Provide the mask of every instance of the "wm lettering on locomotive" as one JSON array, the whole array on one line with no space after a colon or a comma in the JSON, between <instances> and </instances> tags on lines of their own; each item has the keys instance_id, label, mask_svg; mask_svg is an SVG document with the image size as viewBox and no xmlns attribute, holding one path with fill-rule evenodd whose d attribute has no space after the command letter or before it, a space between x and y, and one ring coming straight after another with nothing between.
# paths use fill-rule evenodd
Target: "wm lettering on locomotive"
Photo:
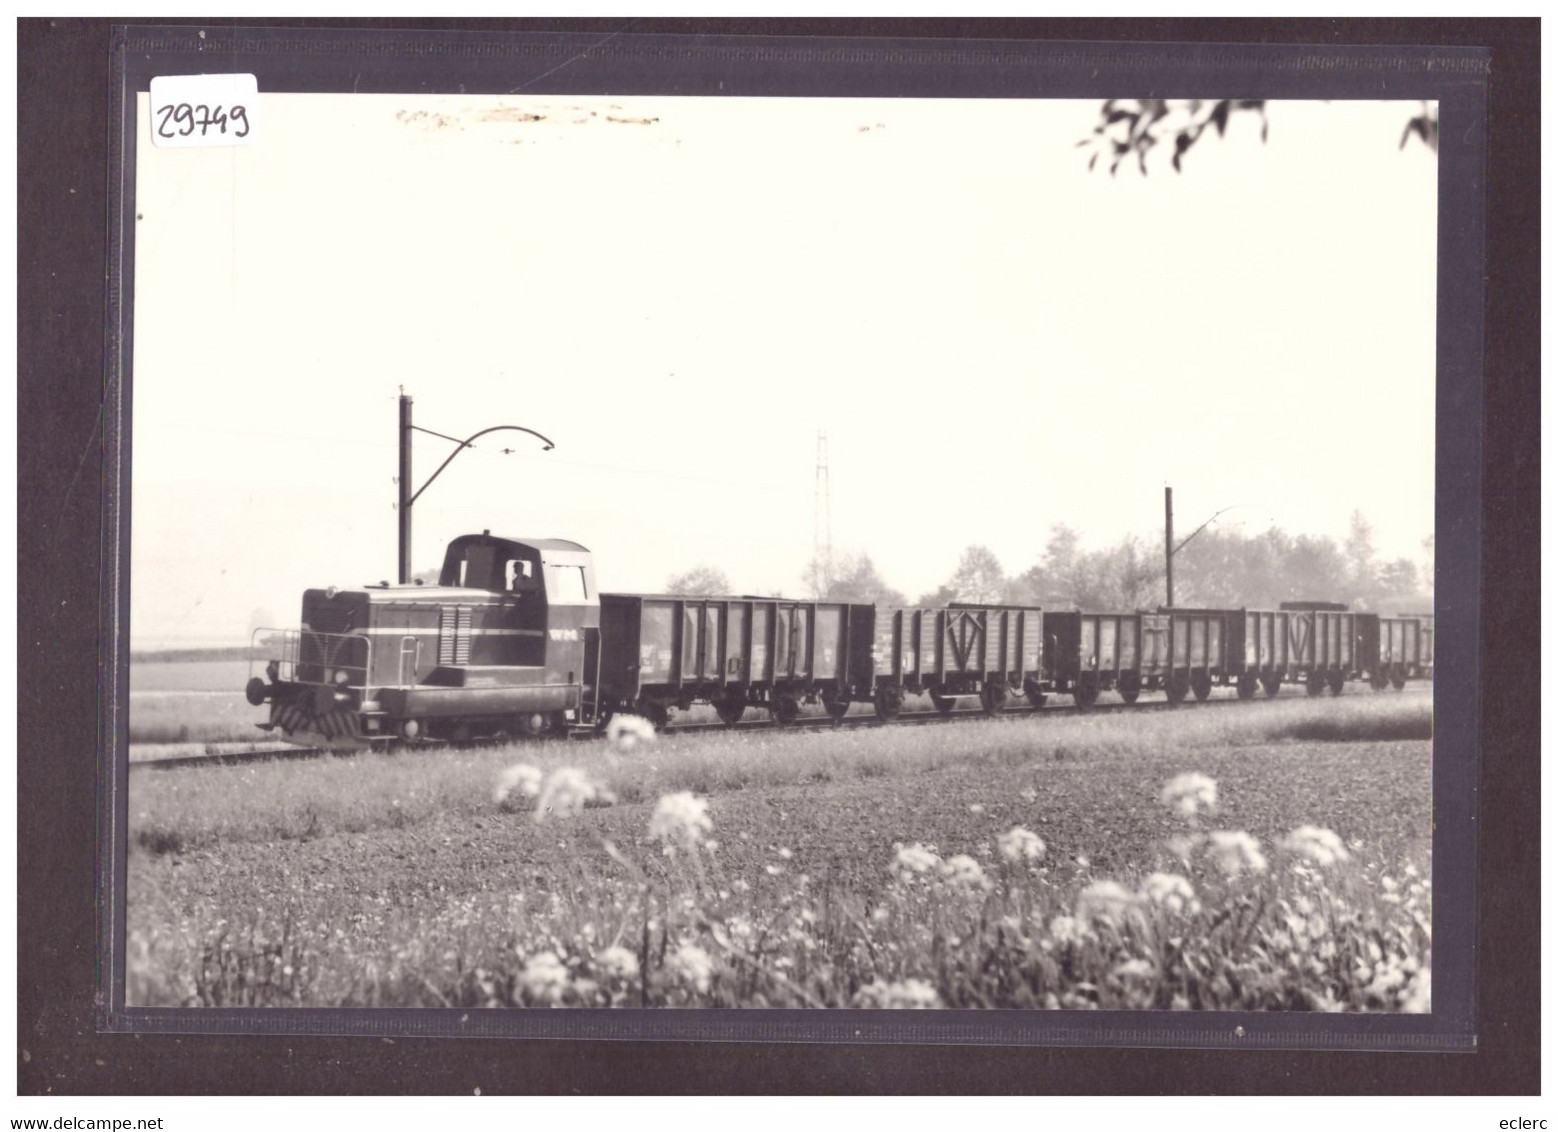
<instances>
[{"instance_id":1,"label":"wm lettering on locomotive","mask_svg":"<svg viewBox=\"0 0 1558 1132\"><path fill-rule=\"evenodd\" d=\"M1303 657L1307 655L1307 649L1313 626L1313 614L1309 612L1294 612L1288 618L1288 630L1290 650L1294 657Z\"/></svg>"},{"instance_id":2,"label":"wm lettering on locomotive","mask_svg":"<svg viewBox=\"0 0 1558 1132\"><path fill-rule=\"evenodd\" d=\"M579 630L575 628L570 628L564 629L554 628L549 630L550 639L558 641L577 641L580 639L579 634Z\"/></svg>"},{"instance_id":3,"label":"wm lettering on locomotive","mask_svg":"<svg viewBox=\"0 0 1558 1132\"><path fill-rule=\"evenodd\" d=\"M959 614L955 621L949 616L947 623L947 632L948 642L960 671L967 668L969 659L975 647L982 642L984 627L974 614L964 611Z\"/></svg>"}]
</instances>

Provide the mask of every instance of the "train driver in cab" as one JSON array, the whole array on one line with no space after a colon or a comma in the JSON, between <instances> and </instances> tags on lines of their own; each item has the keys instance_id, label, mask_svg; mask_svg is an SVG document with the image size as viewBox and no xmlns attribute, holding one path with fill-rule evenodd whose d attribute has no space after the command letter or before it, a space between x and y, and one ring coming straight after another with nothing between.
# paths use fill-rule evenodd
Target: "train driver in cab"
<instances>
[{"instance_id":1,"label":"train driver in cab","mask_svg":"<svg viewBox=\"0 0 1558 1132\"><path fill-rule=\"evenodd\" d=\"M518 597L540 593L540 585L533 573L533 563L526 559L513 559L508 563L509 579L508 590Z\"/></svg>"}]
</instances>

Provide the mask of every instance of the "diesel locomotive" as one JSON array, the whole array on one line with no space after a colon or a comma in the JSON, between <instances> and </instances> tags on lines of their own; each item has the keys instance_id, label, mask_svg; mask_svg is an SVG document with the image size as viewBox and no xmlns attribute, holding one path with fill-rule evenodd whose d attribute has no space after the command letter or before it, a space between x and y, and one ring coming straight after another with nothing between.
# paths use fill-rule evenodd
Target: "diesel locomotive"
<instances>
[{"instance_id":1,"label":"diesel locomotive","mask_svg":"<svg viewBox=\"0 0 1558 1132\"><path fill-rule=\"evenodd\" d=\"M247 699L270 710L261 728L301 745L352 748L392 741L415 742L567 733L575 727L602 726L614 713L631 711L663 727L672 712L708 702L729 725L756 707L782 726L795 721L804 703L820 704L837 720L855 703L870 704L883 721L896 717L909 694L928 694L936 709L948 714L960 697L976 697L985 713L996 714L1019 697L1039 707L1052 692L1087 708L1106 690L1131 703L1144 691L1162 690L1171 702L1207 698L1215 685L1232 685L1242 699L1298 682L1313 695L1365 678L1377 689L1432 675L1432 617L1387 617L1323 603L1288 603L1277 609L1189 609L1104 613L961 604L932 609L776 598L601 594L596 588L592 554L566 540L501 537L485 531L451 541L436 585L374 585L306 590L298 629L255 631Z\"/></svg>"}]
</instances>

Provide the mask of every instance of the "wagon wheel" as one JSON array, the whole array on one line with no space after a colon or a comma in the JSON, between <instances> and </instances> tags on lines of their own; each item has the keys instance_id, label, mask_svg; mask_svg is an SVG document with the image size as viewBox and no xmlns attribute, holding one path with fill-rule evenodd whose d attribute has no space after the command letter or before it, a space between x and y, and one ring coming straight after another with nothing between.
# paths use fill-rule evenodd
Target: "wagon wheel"
<instances>
[{"instance_id":1,"label":"wagon wheel","mask_svg":"<svg viewBox=\"0 0 1558 1132\"><path fill-rule=\"evenodd\" d=\"M842 721L849 710L850 702L848 696L842 693L836 692L829 694L825 694L823 700L825 709L828 715L836 724Z\"/></svg>"},{"instance_id":2,"label":"wagon wheel","mask_svg":"<svg viewBox=\"0 0 1558 1132\"><path fill-rule=\"evenodd\" d=\"M770 708L774 722L779 726L784 727L791 726L800 716L800 702L795 696L787 694L776 694L771 701Z\"/></svg>"},{"instance_id":3,"label":"wagon wheel","mask_svg":"<svg viewBox=\"0 0 1558 1132\"><path fill-rule=\"evenodd\" d=\"M1036 709L1043 707L1046 701L1045 693L1037 680L1029 679L1024 684L1023 692L1031 706Z\"/></svg>"},{"instance_id":4,"label":"wagon wheel","mask_svg":"<svg viewBox=\"0 0 1558 1132\"><path fill-rule=\"evenodd\" d=\"M981 689L980 696L981 709L988 715L995 716L1001 713L1005 706L1007 698L1007 688L999 682L986 682Z\"/></svg>"},{"instance_id":5,"label":"wagon wheel","mask_svg":"<svg viewBox=\"0 0 1558 1132\"><path fill-rule=\"evenodd\" d=\"M883 686L876 689L873 698L873 705L878 719L884 722L890 722L898 717L902 707L904 698L901 690Z\"/></svg>"},{"instance_id":6,"label":"wagon wheel","mask_svg":"<svg viewBox=\"0 0 1558 1132\"><path fill-rule=\"evenodd\" d=\"M733 695L714 701L715 709L721 721L728 726L735 726L743 717L746 706L745 698Z\"/></svg>"},{"instance_id":7,"label":"wagon wheel","mask_svg":"<svg viewBox=\"0 0 1558 1132\"><path fill-rule=\"evenodd\" d=\"M1210 674L1204 670L1199 670L1191 675L1190 680L1192 691L1197 701L1205 701L1209 696L1212 689L1212 679Z\"/></svg>"},{"instance_id":8,"label":"wagon wheel","mask_svg":"<svg viewBox=\"0 0 1558 1132\"><path fill-rule=\"evenodd\" d=\"M1251 700L1255 695L1259 681L1256 675L1252 673L1244 673L1238 679L1236 685L1237 696L1241 700Z\"/></svg>"},{"instance_id":9,"label":"wagon wheel","mask_svg":"<svg viewBox=\"0 0 1558 1132\"><path fill-rule=\"evenodd\" d=\"M1140 678L1134 674L1128 673L1120 676L1115 689L1124 703L1133 704L1137 701L1141 691L1141 685Z\"/></svg>"},{"instance_id":10,"label":"wagon wheel","mask_svg":"<svg viewBox=\"0 0 1558 1132\"><path fill-rule=\"evenodd\" d=\"M1074 686L1072 690L1073 701L1076 707L1082 711L1092 707L1096 702L1098 695L1098 686L1096 682L1086 678L1081 678Z\"/></svg>"},{"instance_id":11,"label":"wagon wheel","mask_svg":"<svg viewBox=\"0 0 1558 1132\"><path fill-rule=\"evenodd\" d=\"M955 697L932 691L930 697L935 708L942 715L951 715L955 702Z\"/></svg>"},{"instance_id":12,"label":"wagon wheel","mask_svg":"<svg viewBox=\"0 0 1558 1132\"><path fill-rule=\"evenodd\" d=\"M1309 676L1306 682L1306 693L1312 697L1319 696L1325 688L1325 678L1322 674L1314 673Z\"/></svg>"},{"instance_id":13,"label":"wagon wheel","mask_svg":"<svg viewBox=\"0 0 1558 1132\"><path fill-rule=\"evenodd\" d=\"M1175 705L1183 703L1190 691L1190 684L1187 676L1175 674L1169 677L1166 686L1166 694L1169 703Z\"/></svg>"},{"instance_id":14,"label":"wagon wheel","mask_svg":"<svg viewBox=\"0 0 1558 1132\"><path fill-rule=\"evenodd\" d=\"M1328 686L1332 695L1340 695L1344 691L1346 679L1344 673L1340 672L1335 672L1330 675L1328 682Z\"/></svg>"},{"instance_id":15,"label":"wagon wheel","mask_svg":"<svg viewBox=\"0 0 1558 1132\"><path fill-rule=\"evenodd\" d=\"M1274 698L1279 694L1282 682L1281 676L1272 676L1263 679L1262 684L1267 698Z\"/></svg>"}]
</instances>

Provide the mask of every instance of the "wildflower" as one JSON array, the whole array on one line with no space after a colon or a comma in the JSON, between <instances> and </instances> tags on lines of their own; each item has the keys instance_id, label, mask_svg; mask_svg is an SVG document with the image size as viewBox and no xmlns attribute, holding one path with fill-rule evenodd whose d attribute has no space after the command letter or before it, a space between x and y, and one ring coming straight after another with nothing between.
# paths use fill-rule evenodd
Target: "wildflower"
<instances>
[{"instance_id":1,"label":"wildflower","mask_svg":"<svg viewBox=\"0 0 1558 1132\"><path fill-rule=\"evenodd\" d=\"M977 815L981 815L985 812L985 808L983 804L976 803L968 805L968 809L971 814Z\"/></svg>"},{"instance_id":2,"label":"wildflower","mask_svg":"<svg viewBox=\"0 0 1558 1132\"><path fill-rule=\"evenodd\" d=\"M613 795L588 777L584 772L574 768L563 767L555 770L548 776L542 788L535 815L537 822L547 816L568 817L575 815L589 802L597 800L611 801Z\"/></svg>"},{"instance_id":3,"label":"wildflower","mask_svg":"<svg viewBox=\"0 0 1558 1132\"><path fill-rule=\"evenodd\" d=\"M1140 897L1173 913L1187 911L1192 915L1199 911L1200 904L1196 901L1193 887L1187 878L1176 874L1152 873L1142 883Z\"/></svg>"},{"instance_id":4,"label":"wildflower","mask_svg":"<svg viewBox=\"0 0 1558 1132\"><path fill-rule=\"evenodd\" d=\"M1036 802L1038 797L1038 792L1032 787L1025 787L1019 793L1019 797L1025 802L1030 804Z\"/></svg>"},{"instance_id":5,"label":"wildflower","mask_svg":"<svg viewBox=\"0 0 1558 1132\"><path fill-rule=\"evenodd\" d=\"M1161 797L1162 802L1175 812L1186 818L1192 818L1203 812L1210 813L1215 811L1217 802L1217 789L1215 781L1204 775L1194 772L1177 775L1165 784Z\"/></svg>"},{"instance_id":6,"label":"wildflower","mask_svg":"<svg viewBox=\"0 0 1558 1132\"><path fill-rule=\"evenodd\" d=\"M669 846L674 843L690 848L699 845L712 829L712 821L708 815L706 802L688 791L664 795L660 798L650 819L649 830L650 835L663 841Z\"/></svg>"},{"instance_id":7,"label":"wildflower","mask_svg":"<svg viewBox=\"0 0 1558 1132\"><path fill-rule=\"evenodd\" d=\"M1122 979L1139 978L1149 978L1155 974L1155 968L1149 960L1142 958L1135 958L1123 962L1114 969L1114 974Z\"/></svg>"},{"instance_id":8,"label":"wildflower","mask_svg":"<svg viewBox=\"0 0 1558 1132\"><path fill-rule=\"evenodd\" d=\"M1332 830L1306 825L1292 830L1281 843L1282 848L1303 857L1323 868L1348 860L1349 855L1340 838ZM1386 884L1387 889L1393 888L1394 884Z\"/></svg>"},{"instance_id":9,"label":"wildflower","mask_svg":"<svg viewBox=\"0 0 1558 1132\"><path fill-rule=\"evenodd\" d=\"M619 753L626 753L641 744L653 743L656 739L656 734L653 724L641 717L629 714L619 714L611 716L606 729L606 737L609 744Z\"/></svg>"},{"instance_id":10,"label":"wildflower","mask_svg":"<svg viewBox=\"0 0 1558 1132\"><path fill-rule=\"evenodd\" d=\"M683 943L666 957L666 969L686 982L701 993L708 991L713 973L713 965L708 953L696 945Z\"/></svg>"},{"instance_id":11,"label":"wildflower","mask_svg":"<svg viewBox=\"0 0 1558 1132\"><path fill-rule=\"evenodd\" d=\"M898 873L900 879L906 882L912 880L917 876L929 873L940 865L940 859L936 853L919 842L910 846L898 848L892 868Z\"/></svg>"},{"instance_id":12,"label":"wildflower","mask_svg":"<svg viewBox=\"0 0 1558 1132\"><path fill-rule=\"evenodd\" d=\"M1024 827L1016 826L998 838L1000 851L1004 859L1015 864L1035 861L1041 858L1046 850L1046 845L1039 836Z\"/></svg>"},{"instance_id":13,"label":"wildflower","mask_svg":"<svg viewBox=\"0 0 1558 1132\"><path fill-rule=\"evenodd\" d=\"M853 1005L857 1007L884 1009L932 1009L941 1007L941 1001L934 987L926 981L913 978L886 984L878 977L870 984L861 988L854 997Z\"/></svg>"},{"instance_id":14,"label":"wildflower","mask_svg":"<svg viewBox=\"0 0 1558 1132\"><path fill-rule=\"evenodd\" d=\"M1210 833L1207 844L1207 853L1222 872L1230 877L1245 873L1261 873L1267 870L1267 862L1259 847L1259 841L1244 831L1219 831Z\"/></svg>"},{"instance_id":15,"label":"wildflower","mask_svg":"<svg viewBox=\"0 0 1558 1132\"><path fill-rule=\"evenodd\" d=\"M567 991L570 981L570 975L566 967L553 951L539 952L527 962L520 975L520 981L526 992L534 998L553 1003L559 1002Z\"/></svg>"},{"instance_id":16,"label":"wildflower","mask_svg":"<svg viewBox=\"0 0 1558 1132\"><path fill-rule=\"evenodd\" d=\"M619 945L613 945L600 952L596 957L597 965L602 972L616 978L625 979L637 976L639 969L639 963L636 955L630 950Z\"/></svg>"},{"instance_id":17,"label":"wildflower","mask_svg":"<svg viewBox=\"0 0 1558 1132\"><path fill-rule=\"evenodd\" d=\"M972 889L982 889L988 887L989 882L978 862L968 855L959 854L948 859L942 866L941 873L954 884L960 887Z\"/></svg>"},{"instance_id":18,"label":"wildflower","mask_svg":"<svg viewBox=\"0 0 1558 1132\"><path fill-rule=\"evenodd\" d=\"M1079 893L1075 918L1086 925L1096 919L1117 922L1131 909L1135 902L1135 896L1114 881L1102 880L1090 884Z\"/></svg>"},{"instance_id":19,"label":"wildflower","mask_svg":"<svg viewBox=\"0 0 1558 1132\"><path fill-rule=\"evenodd\" d=\"M499 777L493 791L493 803L501 805L517 792L522 798L536 798L541 790L542 775L538 768L524 763L519 763L506 768Z\"/></svg>"}]
</instances>

